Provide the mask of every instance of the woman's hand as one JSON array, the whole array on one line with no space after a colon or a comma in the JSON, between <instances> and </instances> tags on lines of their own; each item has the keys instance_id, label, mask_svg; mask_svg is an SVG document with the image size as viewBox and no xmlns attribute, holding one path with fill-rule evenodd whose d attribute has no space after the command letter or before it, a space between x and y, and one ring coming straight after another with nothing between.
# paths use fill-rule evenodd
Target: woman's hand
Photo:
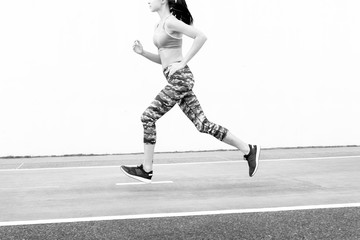
<instances>
[{"instance_id":1,"label":"woman's hand","mask_svg":"<svg viewBox=\"0 0 360 240\"><path fill-rule=\"evenodd\" d=\"M166 71L169 73L169 77L171 76L177 71L184 68L186 66L181 62L175 62L177 63L173 63L168 66L168 70Z\"/></svg>"},{"instance_id":2,"label":"woman's hand","mask_svg":"<svg viewBox=\"0 0 360 240\"><path fill-rule=\"evenodd\" d=\"M139 42L141 41L136 40L135 42L134 40L133 51L136 53L142 55L144 50L143 51L143 47L141 43Z\"/></svg>"}]
</instances>

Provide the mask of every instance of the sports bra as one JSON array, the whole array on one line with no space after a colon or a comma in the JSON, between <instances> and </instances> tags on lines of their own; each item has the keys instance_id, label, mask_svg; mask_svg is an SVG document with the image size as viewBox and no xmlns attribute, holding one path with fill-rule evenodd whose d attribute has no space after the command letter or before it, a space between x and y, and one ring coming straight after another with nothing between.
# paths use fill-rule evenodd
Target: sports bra
<instances>
[{"instance_id":1,"label":"sports bra","mask_svg":"<svg viewBox=\"0 0 360 240\"><path fill-rule=\"evenodd\" d=\"M168 48L181 48L182 46L182 38L173 36L166 30L165 25L166 20L173 15L170 15L164 19L162 26L160 26L160 22L157 26L154 32L153 41L156 47L160 50Z\"/></svg>"}]
</instances>

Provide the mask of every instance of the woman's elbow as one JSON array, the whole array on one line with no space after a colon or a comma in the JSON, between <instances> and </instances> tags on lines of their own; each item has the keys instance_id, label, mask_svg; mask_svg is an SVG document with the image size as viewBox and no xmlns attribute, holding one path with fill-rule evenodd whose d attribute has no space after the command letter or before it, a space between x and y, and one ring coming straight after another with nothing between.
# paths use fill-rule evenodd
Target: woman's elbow
<instances>
[{"instance_id":1,"label":"woman's elbow","mask_svg":"<svg viewBox=\"0 0 360 240\"><path fill-rule=\"evenodd\" d=\"M202 40L204 42L208 41L207 40L207 36L204 34L202 33L198 35L198 38Z\"/></svg>"},{"instance_id":2,"label":"woman's elbow","mask_svg":"<svg viewBox=\"0 0 360 240\"><path fill-rule=\"evenodd\" d=\"M205 34L202 34L202 39L203 37L204 42L207 41L208 38L207 37Z\"/></svg>"}]
</instances>

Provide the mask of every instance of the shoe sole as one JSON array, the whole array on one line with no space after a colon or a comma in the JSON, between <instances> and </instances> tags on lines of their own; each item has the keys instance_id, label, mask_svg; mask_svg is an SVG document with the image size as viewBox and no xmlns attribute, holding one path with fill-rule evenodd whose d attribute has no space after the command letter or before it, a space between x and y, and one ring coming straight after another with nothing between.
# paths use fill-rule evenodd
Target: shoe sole
<instances>
[{"instance_id":1,"label":"shoe sole","mask_svg":"<svg viewBox=\"0 0 360 240\"><path fill-rule=\"evenodd\" d=\"M256 164L255 169L251 176L249 177L253 177L257 171L259 164L259 160L261 148L258 144L257 146L257 150L256 157L255 161L256 159Z\"/></svg>"},{"instance_id":2,"label":"shoe sole","mask_svg":"<svg viewBox=\"0 0 360 240\"><path fill-rule=\"evenodd\" d=\"M151 183L151 178L150 180L145 178L140 177L129 174L121 167L120 168L125 175L129 177L144 183Z\"/></svg>"}]
</instances>

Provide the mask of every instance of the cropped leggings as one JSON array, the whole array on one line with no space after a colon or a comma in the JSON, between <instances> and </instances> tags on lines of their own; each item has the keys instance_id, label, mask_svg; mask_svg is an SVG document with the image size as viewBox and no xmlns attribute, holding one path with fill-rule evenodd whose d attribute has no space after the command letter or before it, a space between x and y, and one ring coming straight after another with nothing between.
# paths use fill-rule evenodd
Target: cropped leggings
<instances>
[{"instance_id":1,"label":"cropped leggings","mask_svg":"<svg viewBox=\"0 0 360 240\"><path fill-rule=\"evenodd\" d=\"M148 108L144 112L141 117L144 130L144 144L156 144L156 127L155 122L170 110L172 109L175 104L178 104L187 117L191 120L199 132L209 134L222 141L225 137L228 131L226 128L211 122L207 119L196 96L192 90L194 83L193 75L188 66L179 70L169 77L166 67L164 70L164 74L168 82L168 83L155 98Z\"/></svg>"}]
</instances>

